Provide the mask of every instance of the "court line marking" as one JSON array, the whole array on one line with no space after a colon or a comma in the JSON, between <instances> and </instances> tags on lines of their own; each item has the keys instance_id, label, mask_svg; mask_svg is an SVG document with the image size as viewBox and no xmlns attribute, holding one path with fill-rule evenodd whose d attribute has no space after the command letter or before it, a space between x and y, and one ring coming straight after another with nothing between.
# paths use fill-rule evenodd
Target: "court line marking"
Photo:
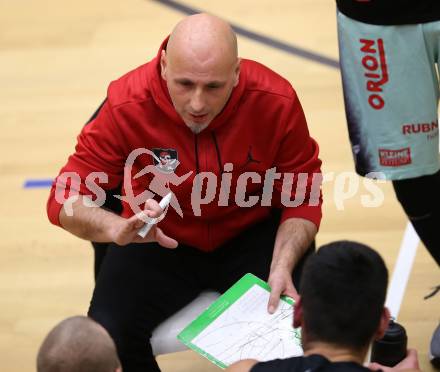
<instances>
[{"instance_id":1,"label":"court line marking","mask_svg":"<svg viewBox=\"0 0 440 372\"><path fill-rule=\"evenodd\" d=\"M385 304L389 309L392 316L397 319L404 296L407 285L411 272L420 240L411 223L408 222L404 233L399 252L394 268L391 280L388 289L387 298Z\"/></svg>"},{"instance_id":2,"label":"court line marking","mask_svg":"<svg viewBox=\"0 0 440 372\"><path fill-rule=\"evenodd\" d=\"M47 188L52 186L53 180L54 179L28 179L27 181L26 179L23 185L23 188L27 189L36 188Z\"/></svg>"}]
</instances>

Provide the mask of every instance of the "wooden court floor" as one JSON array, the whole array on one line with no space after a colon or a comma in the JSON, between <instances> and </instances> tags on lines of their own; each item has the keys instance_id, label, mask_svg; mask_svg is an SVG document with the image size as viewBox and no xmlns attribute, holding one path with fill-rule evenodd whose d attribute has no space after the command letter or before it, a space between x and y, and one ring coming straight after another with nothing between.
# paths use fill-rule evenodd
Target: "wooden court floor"
<instances>
[{"instance_id":1,"label":"wooden court floor","mask_svg":"<svg viewBox=\"0 0 440 372\"><path fill-rule=\"evenodd\" d=\"M23 189L23 183L29 179L42 179L54 177L73 149L76 137L84 123L104 97L108 82L155 56L160 43L183 14L155 1L141 0L104 0L70 2L50 0L0 0L0 207L0 227L3 238L0 242L0 352L3 371L21 372L34 370L36 351L43 338L52 326L65 317L86 312L93 288L91 248L88 244L49 224L44 210L49 189ZM353 170L345 122L339 73L337 69L284 52L240 36L239 47L241 56L258 60L285 76L294 85L302 102L312 134L320 145L324 172L336 175ZM334 2L327 0L247 0L222 2L190 0L184 4L211 12L247 29L337 60L337 46ZM369 208L361 207L361 196L367 192L361 180L358 193L342 205L335 203L335 181L324 184L324 217L318 239L319 245L337 239L354 239L371 245L382 253L391 272L396 261L406 222L389 184L379 184L385 198L379 207ZM428 344L433 330L439 321L440 295L427 301L422 300L431 287L440 284L439 270L420 245L405 294L398 320L408 329L410 346L418 349L422 370L431 371L427 358ZM160 357L159 362L164 371L214 371L218 368L189 351Z\"/></svg>"}]
</instances>

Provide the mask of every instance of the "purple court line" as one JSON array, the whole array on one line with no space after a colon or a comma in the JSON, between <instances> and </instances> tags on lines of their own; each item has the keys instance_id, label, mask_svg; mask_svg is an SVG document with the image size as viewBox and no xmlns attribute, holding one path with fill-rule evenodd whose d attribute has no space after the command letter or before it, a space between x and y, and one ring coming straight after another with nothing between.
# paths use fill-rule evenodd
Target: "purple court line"
<instances>
[{"instance_id":1,"label":"purple court line","mask_svg":"<svg viewBox=\"0 0 440 372\"><path fill-rule=\"evenodd\" d=\"M53 180L54 179L29 179L24 182L23 187L23 188L27 189L40 188L48 188L52 186Z\"/></svg>"}]
</instances>

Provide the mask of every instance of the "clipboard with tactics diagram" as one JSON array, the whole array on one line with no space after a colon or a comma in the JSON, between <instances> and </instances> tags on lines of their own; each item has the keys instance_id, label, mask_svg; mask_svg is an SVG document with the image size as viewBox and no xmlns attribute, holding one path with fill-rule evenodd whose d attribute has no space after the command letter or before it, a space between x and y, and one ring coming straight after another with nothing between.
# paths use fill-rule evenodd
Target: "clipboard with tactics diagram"
<instances>
[{"instance_id":1,"label":"clipboard with tactics diagram","mask_svg":"<svg viewBox=\"0 0 440 372\"><path fill-rule=\"evenodd\" d=\"M300 329L293 328L293 308L294 300L288 297L282 296L278 308L274 314L269 314L267 308L270 292L270 288L268 284L252 274L246 274L203 312L177 336L180 341L223 369L237 361L245 359L254 359L261 361L302 355L301 338Z\"/></svg>"}]
</instances>

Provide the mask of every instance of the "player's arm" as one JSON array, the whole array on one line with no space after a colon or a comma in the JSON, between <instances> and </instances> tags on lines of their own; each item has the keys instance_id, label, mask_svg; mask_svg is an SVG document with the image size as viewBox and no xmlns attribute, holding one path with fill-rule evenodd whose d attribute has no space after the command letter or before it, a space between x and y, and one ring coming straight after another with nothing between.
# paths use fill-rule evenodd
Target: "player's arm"
<instances>
[{"instance_id":1,"label":"player's arm","mask_svg":"<svg viewBox=\"0 0 440 372\"><path fill-rule=\"evenodd\" d=\"M92 191L86 180L91 174L93 182L98 179L98 183L94 182L94 188L112 190L122 183L125 164L130 151L125 142L120 140L124 135L114 119L109 99L107 99L97 115L90 123L85 126L78 137L75 153L69 157L67 164L63 167L52 187L47 205L48 219L54 224L60 226L80 238L97 242L114 242L120 245L125 245L132 242L143 242L158 241L161 245L171 248L177 246L177 241L164 235L160 229L154 226L143 240L137 233L144 223L137 215L130 218L124 218L97 206L90 208L91 202L84 203L86 197L90 196L91 191L97 195L97 191ZM147 216L155 218L163 213L157 202L151 200L146 203L145 212ZM73 195L72 198L65 195Z\"/></svg>"},{"instance_id":2,"label":"player's arm","mask_svg":"<svg viewBox=\"0 0 440 372\"><path fill-rule=\"evenodd\" d=\"M175 240L165 235L161 229L154 225L145 238L142 238L137 234L140 228L144 225L144 221L137 215L127 218L122 217L97 206L91 207L90 203L84 203L84 196L79 196L77 200L69 206L70 213L66 213L66 208L62 207L59 214L59 220L62 227L79 238L97 242L114 242L122 246L131 243L136 243L157 241L161 245L168 248L174 248L178 245ZM145 202L145 208L144 212L146 216L152 218L159 218L163 211L155 200L150 199ZM66 203L70 202L67 199Z\"/></svg>"},{"instance_id":3,"label":"player's arm","mask_svg":"<svg viewBox=\"0 0 440 372\"><path fill-rule=\"evenodd\" d=\"M235 363L229 366L225 371L228 372L249 372L256 363L257 365L258 361L257 360L249 359L245 359L247 360L242 360Z\"/></svg>"}]
</instances>

